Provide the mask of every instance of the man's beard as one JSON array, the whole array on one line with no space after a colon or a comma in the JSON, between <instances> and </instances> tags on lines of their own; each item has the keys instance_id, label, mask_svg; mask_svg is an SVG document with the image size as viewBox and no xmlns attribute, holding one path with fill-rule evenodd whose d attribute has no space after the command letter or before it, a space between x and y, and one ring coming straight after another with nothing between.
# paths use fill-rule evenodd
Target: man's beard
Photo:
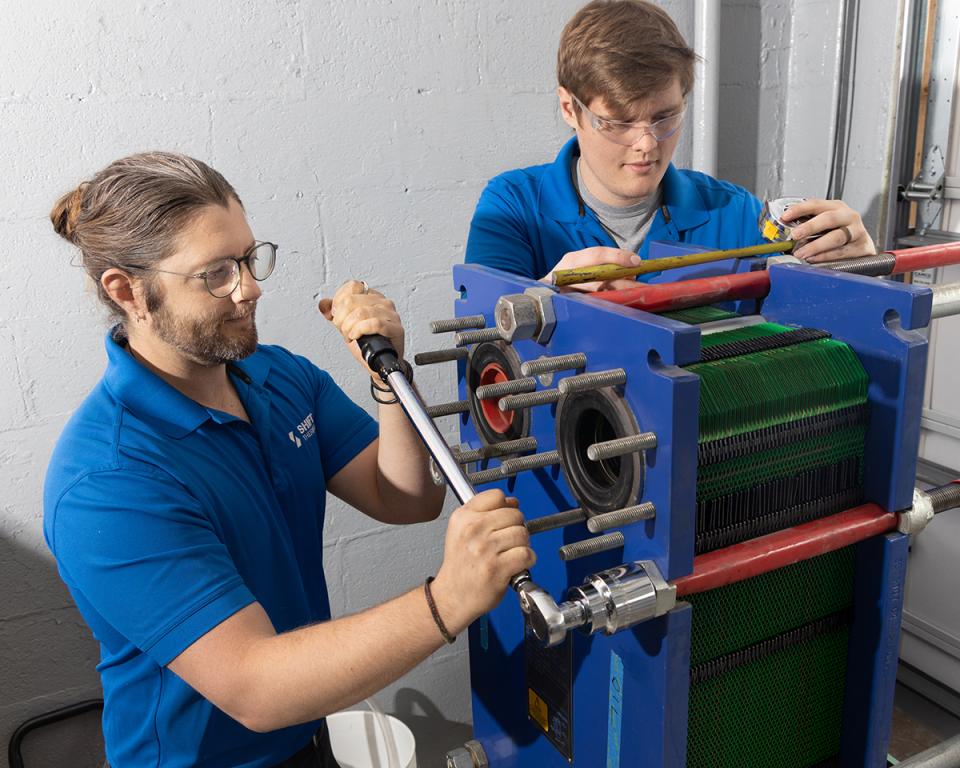
<instances>
[{"instance_id":1,"label":"man's beard","mask_svg":"<svg viewBox=\"0 0 960 768\"><path fill-rule=\"evenodd\" d=\"M211 367L247 357L257 349L258 336L255 320L255 304L245 311L234 306L234 312L226 316L219 312L197 317L183 317L174 315L169 309L160 285L147 287L146 302L153 319L153 330L157 337L175 349L187 359L199 365ZM227 321L247 317L251 318L248 324L229 323Z\"/></svg>"}]
</instances>

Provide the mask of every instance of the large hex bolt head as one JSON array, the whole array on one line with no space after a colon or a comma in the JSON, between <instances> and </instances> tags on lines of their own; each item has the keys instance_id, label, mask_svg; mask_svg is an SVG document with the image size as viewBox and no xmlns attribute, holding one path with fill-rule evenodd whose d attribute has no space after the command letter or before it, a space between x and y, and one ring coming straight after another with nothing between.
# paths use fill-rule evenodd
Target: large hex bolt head
<instances>
[{"instance_id":1,"label":"large hex bolt head","mask_svg":"<svg viewBox=\"0 0 960 768\"><path fill-rule=\"evenodd\" d=\"M497 327L503 339L509 343L520 340L534 338L538 333L541 325L539 306L533 297L523 294L509 294L501 297L497 302L494 313Z\"/></svg>"}]
</instances>

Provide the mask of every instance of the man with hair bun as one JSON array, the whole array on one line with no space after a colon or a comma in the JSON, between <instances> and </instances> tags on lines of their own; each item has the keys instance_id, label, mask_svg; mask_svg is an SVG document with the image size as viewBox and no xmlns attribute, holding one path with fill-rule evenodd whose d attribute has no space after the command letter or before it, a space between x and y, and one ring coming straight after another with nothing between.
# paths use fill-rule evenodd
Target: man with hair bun
<instances>
[{"instance_id":1,"label":"man with hair bun","mask_svg":"<svg viewBox=\"0 0 960 768\"><path fill-rule=\"evenodd\" d=\"M105 339L108 362L103 378L71 417L51 458L44 489L44 533L61 575L101 648L100 672L104 694L103 730L111 768L335 767L322 717L362 700L410 670L499 602L512 575L533 565L534 557L516 501L489 490L454 512L447 526L443 562L434 580L369 610L332 621L322 563L325 498L328 491L379 522L403 524L432 520L441 512L444 490L432 484L425 448L390 392L363 363L355 340L366 334L383 334L402 356L404 330L393 303L360 281L350 281L319 306L363 367L379 405L379 425L345 396L328 373L281 347L259 344L255 318L261 283L273 273L278 246L254 238L239 197L223 176L202 162L182 155L156 152L120 158L61 199L50 212L54 229L81 250L84 267L115 322Z\"/></svg>"},{"instance_id":2,"label":"man with hair bun","mask_svg":"<svg viewBox=\"0 0 960 768\"><path fill-rule=\"evenodd\" d=\"M648 256L650 241L671 241L720 249L744 247L762 242L758 229L761 202L743 188L694 171L677 169L671 162L678 143L697 58L667 13L654 4L643 0L594 0L580 9L563 29L558 52L558 94L561 117L574 132L553 163L505 172L491 180L480 197L470 227L465 261L481 264L549 282L553 270L612 263L632 267ZM783 220L812 217L792 229L793 240L825 233L796 249L795 255L812 263L873 254L876 249L858 214L841 201L810 199L790 207ZM576 286L582 290L630 287L632 279Z\"/></svg>"}]
</instances>

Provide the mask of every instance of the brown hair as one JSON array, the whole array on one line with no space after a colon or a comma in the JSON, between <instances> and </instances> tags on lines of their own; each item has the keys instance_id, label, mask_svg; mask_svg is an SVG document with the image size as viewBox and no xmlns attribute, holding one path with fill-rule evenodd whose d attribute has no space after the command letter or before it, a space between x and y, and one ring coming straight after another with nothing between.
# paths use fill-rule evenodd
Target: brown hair
<instances>
[{"instance_id":1,"label":"brown hair","mask_svg":"<svg viewBox=\"0 0 960 768\"><path fill-rule=\"evenodd\" d=\"M672 19L662 8L643 0L593 0L578 11L565 26L560 39L557 70L558 83L587 104L596 97L603 96L613 117L632 119L629 109L639 101L668 87L674 78L678 78L684 95L691 91L697 54L686 43Z\"/></svg>"},{"instance_id":2,"label":"brown hair","mask_svg":"<svg viewBox=\"0 0 960 768\"><path fill-rule=\"evenodd\" d=\"M57 201L49 215L56 233L81 249L83 267L97 287L99 298L109 309L113 318L122 322L125 314L103 289L99 279L107 269L118 267L148 267L173 254L180 233L205 206L216 205L228 207L231 199L242 205L237 193L221 174L201 161L177 153L150 152L132 155L115 161Z\"/></svg>"}]
</instances>

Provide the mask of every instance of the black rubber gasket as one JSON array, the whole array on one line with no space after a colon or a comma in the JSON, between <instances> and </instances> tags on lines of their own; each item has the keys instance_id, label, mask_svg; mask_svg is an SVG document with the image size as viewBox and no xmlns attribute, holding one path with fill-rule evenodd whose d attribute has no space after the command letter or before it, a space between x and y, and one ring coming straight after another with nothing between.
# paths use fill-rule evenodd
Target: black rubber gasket
<instances>
[{"instance_id":1,"label":"black rubber gasket","mask_svg":"<svg viewBox=\"0 0 960 768\"><path fill-rule=\"evenodd\" d=\"M587 449L591 444L635 435L640 431L632 412L623 397L608 388L563 395L558 403L555 422L556 440L564 471L570 488L581 507L590 515L614 511L636 503L642 490L644 477L644 463L640 452L595 462L587 458Z\"/></svg>"}]
</instances>

